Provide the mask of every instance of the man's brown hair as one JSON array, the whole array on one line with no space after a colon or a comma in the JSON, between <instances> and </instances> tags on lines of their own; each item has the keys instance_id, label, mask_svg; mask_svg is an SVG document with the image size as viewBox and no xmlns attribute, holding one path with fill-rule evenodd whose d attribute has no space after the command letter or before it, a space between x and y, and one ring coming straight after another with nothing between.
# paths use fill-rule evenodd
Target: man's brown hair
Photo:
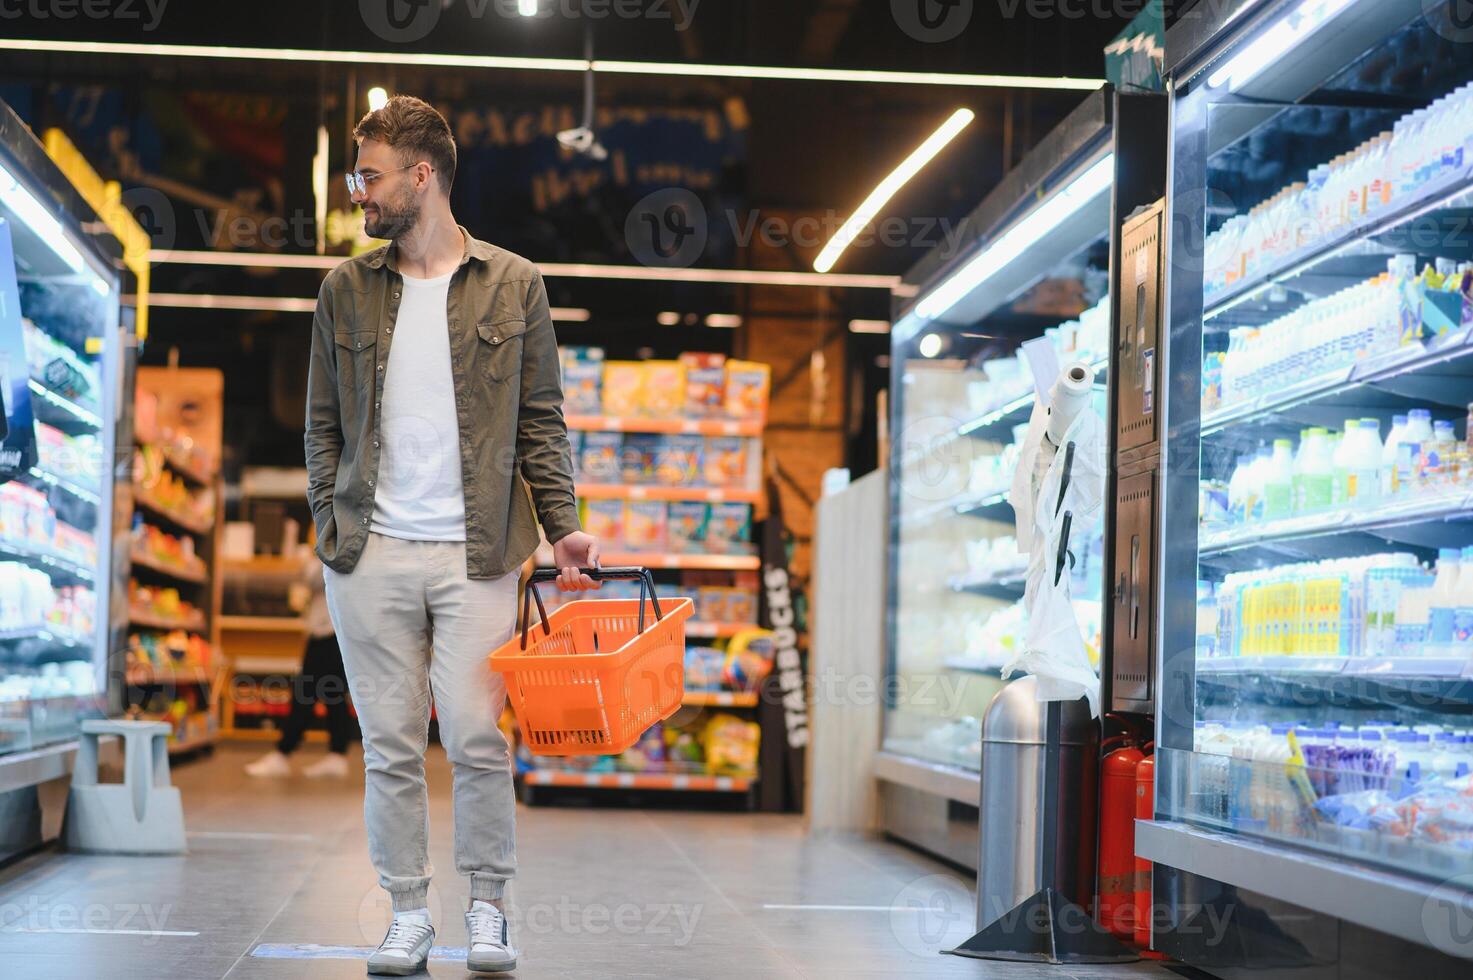
<instances>
[{"instance_id":1,"label":"man's brown hair","mask_svg":"<svg viewBox=\"0 0 1473 980\"><path fill-rule=\"evenodd\" d=\"M438 111L423 100L408 95L393 95L383 107L365 114L354 129L354 140L360 144L367 139L373 139L393 147L400 152L406 166L425 160L435 169L443 192L449 195L454 178L457 156L456 146L448 123Z\"/></svg>"}]
</instances>

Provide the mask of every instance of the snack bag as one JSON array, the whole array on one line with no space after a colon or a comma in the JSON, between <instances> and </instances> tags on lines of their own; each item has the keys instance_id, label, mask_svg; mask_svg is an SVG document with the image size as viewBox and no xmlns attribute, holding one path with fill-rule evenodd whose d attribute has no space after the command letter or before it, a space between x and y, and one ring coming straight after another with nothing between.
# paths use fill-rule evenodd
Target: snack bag
<instances>
[{"instance_id":1,"label":"snack bag","mask_svg":"<svg viewBox=\"0 0 1473 980\"><path fill-rule=\"evenodd\" d=\"M756 621L757 609L757 597L754 591L742 588L732 588L728 596L728 614L732 623L752 623Z\"/></svg>"},{"instance_id":2,"label":"snack bag","mask_svg":"<svg viewBox=\"0 0 1473 980\"><path fill-rule=\"evenodd\" d=\"M630 771L640 772L661 767L666 762L666 749L662 724L657 722L642 734L637 742L618 757L618 768Z\"/></svg>"},{"instance_id":3,"label":"snack bag","mask_svg":"<svg viewBox=\"0 0 1473 980\"><path fill-rule=\"evenodd\" d=\"M593 483L619 483L621 476L623 434L616 432L591 431L584 434L581 445L579 475L582 480Z\"/></svg>"},{"instance_id":4,"label":"snack bag","mask_svg":"<svg viewBox=\"0 0 1473 980\"><path fill-rule=\"evenodd\" d=\"M700 765L704 760L704 752L700 741L693 732L666 724L663 729L667 761L675 764Z\"/></svg>"},{"instance_id":5,"label":"snack bag","mask_svg":"<svg viewBox=\"0 0 1473 980\"><path fill-rule=\"evenodd\" d=\"M743 437L710 437L705 440L702 468L705 484L714 487L743 486L747 483L746 474L746 445Z\"/></svg>"},{"instance_id":6,"label":"snack bag","mask_svg":"<svg viewBox=\"0 0 1473 980\"><path fill-rule=\"evenodd\" d=\"M678 553L701 553L705 546L705 530L707 521L708 505L700 502L683 501L670 503L668 508L667 545L670 551Z\"/></svg>"},{"instance_id":7,"label":"snack bag","mask_svg":"<svg viewBox=\"0 0 1473 980\"><path fill-rule=\"evenodd\" d=\"M583 520L584 530L598 539L602 547L610 549L622 547L623 535L624 502L620 500L593 499L584 501L584 513Z\"/></svg>"},{"instance_id":8,"label":"snack bag","mask_svg":"<svg viewBox=\"0 0 1473 980\"><path fill-rule=\"evenodd\" d=\"M566 415L596 415L601 413L601 392L604 366L602 362L590 361L573 361L565 364L563 369L564 411Z\"/></svg>"},{"instance_id":9,"label":"snack bag","mask_svg":"<svg viewBox=\"0 0 1473 980\"><path fill-rule=\"evenodd\" d=\"M605 361L602 382L602 406L604 414L619 417L629 417L639 414L645 375L643 362Z\"/></svg>"},{"instance_id":10,"label":"snack bag","mask_svg":"<svg viewBox=\"0 0 1473 980\"><path fill-rule=\"evenodd\" d=\"M746 774L755 772L760 742L760 727L755 723L745 721L731 714L721 713L712 717L703 729L701 740L708 769L715 772Z\"/></svg>"},{"instance_id":11,"label":"snack bag","mask_svg":"<svg viewBox=\"0 0 1473 980\"><path fill-rule=\"evenodd\" d=\"M771 631L754 628L739 633L731 639L723 670L723 682L732 689L743 691L755 691L772 670L775 656L775 646Z\"/></svg>"},{"instance_id":12,"label":"snack bag","mask_svg":"<svg viewBox=\"0 0 1473 980\"><path fill-rule=\"evenodd\" d=\"M706 548L712 554L738 554L746 552L751 532L751 506L747 504L731 503L712 503L710 509L706 532Z\"/></svg>"},{"instance_id":13,"label":"snack bag","mask_svg":"<svg viewBox=\"0 0 1473 980\"><path fill-rule=\"evenodd\" d=\"M656 460L662 450L667 436L648 433L629 433L624 436L621 461L621 469L622 481L627 484L649 484L654 482Z\"/></svg>"},{"instance_id":14,"label":"snack bag","mask_svg":"<svg viewBox=\"0 0 1473 980\"><path fill-rule=\"evenodd\" d=\"M701 484L705 439L697 435L671 435L666 437L655 460L655 479L659 484L669 486L693 486Z\"/></svg>"},{"instance_id":15,"label":"snack bag","mask_svg":"<svg viewBox=\"0 0 1473 980\"><path fill-rule=\"evenodd\" d=\"M570 454L575 466L575 471L581 464L581 459L584 431L571 428L567 433L570 447Z\"/></svg>"},{"instance_id":16,"label":"snack bag","mask_svg":"<svg viewBox=\"0 0 1473 980\"><path fill-rule=\"evenodd\" d=\"M667 504L660 501L630 501L627 505L625 520L625 543L630 550L642 552L662 552L666 550L667 527Z\"/></svg>"},{"instance_id":17,"label":"snack bag","mask_svg":"<svg viewBox=\"0 0 1473 980\"><path fill-rule=\"evenodd\" d=\"M681 414L685 401L686 369L680 361L652 361L644 362L644 377L642 399L643 414L658 418L677 418Z\"/></svg>"},{"instance_id":18,"label":"snack bag","mask_svg":"<svg viewBox=\"0 0 1473 980\"><path fill-rule=\"evenodd\" d=\"M725 414L734 419L766 419L770 381L770 366L762 363L732 360L726 362Z\"/></svg>"},{"instance_id":19,"label":"snack bag","mask_svg":"<svg viewBox=\"0 0 1473 980\"><path fill-rule=\"evenodd\" d=\"M722 414L725 398L725 356L718 353L685 352L679 356L686 369L685 388L685 411L687 416L694 418L718 417Z\"/></svg>"}]
</instances>

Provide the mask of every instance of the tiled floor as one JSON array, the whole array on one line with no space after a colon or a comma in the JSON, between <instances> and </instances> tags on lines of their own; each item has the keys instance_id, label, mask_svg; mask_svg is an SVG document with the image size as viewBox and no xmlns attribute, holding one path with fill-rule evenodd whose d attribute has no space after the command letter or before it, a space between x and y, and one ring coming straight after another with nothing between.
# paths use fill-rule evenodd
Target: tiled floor
<instances>
[{"instance_id":1,"label":"tiled floor","mask_svg":"<svg viewBox=\"0 0 1473 980\"><path fill-rule=\"evenodd\" d=\"M536 807L519 810L520 875L511 892L513 940L522 949L517 978L857 978L874 977L1081 978L1172 977L1156 966L1052 968L961 959L936 953L968 937L972 915L971 882L904 848L875 840L807 838L798 819L788 816ZM41 853L0 872L0 976L51 980L363 977L366 951L380 940L389 914L366 857L361 782L251 781L239 771L253 753L225 746L212 757L174 770L186 802L190 855L180 858L121 858ZM437 750L431 758L432 860L441 870L430 900L445 957L429 965L433 977L466 977L463 962L452 958L465 939L461 916L466 886L452 874L448 767Z\"/></svg>"}]
</instances>

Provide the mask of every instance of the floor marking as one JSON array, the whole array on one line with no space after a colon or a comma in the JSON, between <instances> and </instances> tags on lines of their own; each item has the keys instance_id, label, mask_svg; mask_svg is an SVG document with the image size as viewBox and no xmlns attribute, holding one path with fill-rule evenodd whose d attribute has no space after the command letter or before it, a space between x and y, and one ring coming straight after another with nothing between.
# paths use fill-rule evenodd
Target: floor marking
<instances>
[{"instance_id":1,"label":"floor marking","mask_svg":"<svg viewBox=\"0 0 1473 980\"><path fill-rule=\"evenodd\" d=\"M187 832L188 837L194 837L216 839L230 839L276 841L313 841L314 837L308 834L298 834L262 832L204 831Z\"/></svg>"},{"instance_id":2,"label":"floor marking","mask_svg":"<svg viewBox=\"0 0 1473 980\"><path fill-rule=\"evenodd\" d=\"M375 951L377 947L312 944L277 944L263 943L254 947L249 954L253 957L275 959L328 959L365 960ZM430 951L429 959L439 961L466 960L468 950L463 947L434 946Z\"/></svg>"},{"instance_id":3,"label":"floor marking","mask_svg":"<svg viewBox=\"0 0 1473 980\"><path fill-rule=\"evenodd\" d=\"M0 933L27 933L81 935L131 935L151 937L196 937L201 934L197 931L152 930L146 929L64 928L14 926L0 927Z\"/></svg>"},{"instance_id":4,"label":"floor marking","mask_svg":"<svg viewBox=\"0 0 1473 980\"><path fill-rule=\"evenodd\" d=\"M952 911L944 908L908 906L850 905L779 904L763 904L762 909L768 910L848 911L928 913L938 913Z\"/></svg>"}]
</instances>

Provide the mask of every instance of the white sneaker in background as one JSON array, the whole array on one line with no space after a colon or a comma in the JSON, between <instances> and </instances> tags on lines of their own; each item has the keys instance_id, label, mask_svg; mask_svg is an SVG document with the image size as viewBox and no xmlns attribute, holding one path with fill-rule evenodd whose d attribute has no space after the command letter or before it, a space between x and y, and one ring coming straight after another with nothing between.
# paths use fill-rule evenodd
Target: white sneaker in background
<instances>
[{"instance_id":1,"label":"white sneaker in background","mask_svg":"<svg viewBox=\"0 0 1473 980\"><path fill-rule=\"evenodd\" d=\"M397 913L383 941L367 962L367 972L373 975L408 976L425 970L435 933L427 910Z\"/></svg>"},{"instance_id":2,"label":"white sneaker in background","mask_svg":"<svg viewBox=\"0 0 1473 980\"><path fill-rule=\"evenodd\" d=\"M517 952L510 946L507 923L503 914L493 904L476 899L465 915L468 936L467 969L474 973L498 973L513 970L517 963Z\"/></svg>"},{"instance_id":3,"label":"white sneaker in background","mask_svg":"<svg viewBox=\"0 0 1473 980\"><path fill-rule=\"evenodd\" d=\"M253 777L276 778L290 777L291 773L291 767L288 758L280 752L275 750L244 767L246 773Z\"/></svg>"},{"instance_id":4,"label":"white sneaker in background","mask_svg":"<svg viewBox=\"0 0 1473 980\"><path fill-rule=\"evenodd\" d=\"M325 757L304 769L303 773L306 777L315 779L322 778L331 778L340 779L348 777L350 770L346 756L340 753L329 752Z\"/></svg>"}]
</instances>

